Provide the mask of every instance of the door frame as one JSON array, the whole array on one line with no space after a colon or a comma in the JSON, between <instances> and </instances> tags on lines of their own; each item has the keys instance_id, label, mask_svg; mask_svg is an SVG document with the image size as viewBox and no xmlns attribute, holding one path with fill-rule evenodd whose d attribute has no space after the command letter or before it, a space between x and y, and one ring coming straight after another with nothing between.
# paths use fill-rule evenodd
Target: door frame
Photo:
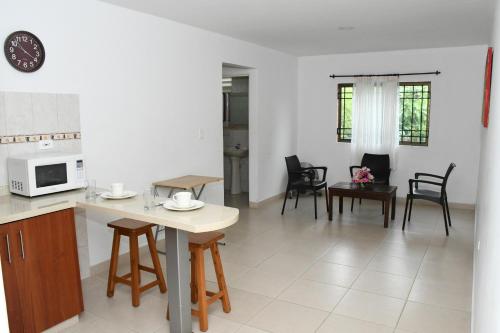
<instances>
[{"instance_id":1,"label":"door frame","mask_svg":"<svg viewBox=\"0 0 500 333\"><path fill-rule=\"evenodd\" d=\"M226 67L229 74L225 76L223 71L222 73L222 77L235 77L248 76L249 83L248 102L248 117L249 155L249 206L253 202L257 202L258 200L258 152L258 122L257 107L258 103L257 96L257 69L255 68L232 64L223 62L221 68ZM221 117L221 124L223 127L223 122ZM222 163L222 168L224 168L224 162ZM225 174L223 169L221 174ZM222 138L222 142L224 142L223 137ZM223 131L221 134L223 136Z\"/></svg>"}]
</instances>

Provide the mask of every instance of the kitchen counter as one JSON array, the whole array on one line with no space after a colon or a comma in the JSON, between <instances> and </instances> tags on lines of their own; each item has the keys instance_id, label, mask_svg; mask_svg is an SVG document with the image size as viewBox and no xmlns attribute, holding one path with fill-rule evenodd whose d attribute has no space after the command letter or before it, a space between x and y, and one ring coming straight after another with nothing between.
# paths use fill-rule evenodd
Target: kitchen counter
<instances>
[{"instance_id":1,"label":"kitchen counter","mask_svg":"<svg viewBox=\"0 0 500 333\"><path fill-rule=\"evenodd\" d=\"M80 201L85 201L85 190L72 190L74 191L69 191L32 198L25 197L8 193L0 194L0 224L12 222L58 211L65 209L76 207L76 203Z\"/></svg>"},{"instance_id":2,"label":"kitchen counter","mask_svg":"<svg viewBox=\"0 0 500 333\"><path fill-rule=\"evenodd\" d=\"M65 209L77 207L118 215L122 217L135 219L185 231L197 233L223 229L235 223L238 219L239 213L238 209L216 205L207 204L201 209L188 212L169 211L160 206L147 211L143 207L143 198L139 195L133 198L120 200L108 200L100 198L93 200L85 200L85 190L75 190L32 198L28 198L16 195L8 194L0 196L0 224L12 222ZM158 198L162 202L165 198Z\"/></svg>"}]
</instances>

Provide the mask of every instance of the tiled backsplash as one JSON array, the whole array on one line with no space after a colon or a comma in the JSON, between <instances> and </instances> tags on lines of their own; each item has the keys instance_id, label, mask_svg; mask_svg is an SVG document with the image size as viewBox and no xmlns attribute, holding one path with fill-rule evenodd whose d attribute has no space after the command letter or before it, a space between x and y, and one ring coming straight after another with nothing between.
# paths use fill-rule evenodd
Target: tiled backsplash
<instances>
[{"instance_id":1,"label":"tiled backsplash","mask_svg":"<svg viewBox=\"0 0 500 333\"><path fill-rule=\"evenodd\" d=\"M8 156L39 151L37 141L41 139L54 139L54 151L72 152L77 153L81 152L79 99L78 95L69 94L30 93L18 92L0 92L0 186L7 184L6 160Z\"/></svg>"}]
</instances>

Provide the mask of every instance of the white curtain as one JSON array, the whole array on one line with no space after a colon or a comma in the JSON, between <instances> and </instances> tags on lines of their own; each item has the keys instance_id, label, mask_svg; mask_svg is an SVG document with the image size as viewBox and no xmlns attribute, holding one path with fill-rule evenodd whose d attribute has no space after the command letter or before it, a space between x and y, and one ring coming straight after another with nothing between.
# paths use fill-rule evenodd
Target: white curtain
<instances>
[{"instance_id":1,"label":"white curtain","mask_svg":"<svg viewBox=\"0 0 500 333\"><path fill-rule=\"evenodd\" d=\"M397 159L399 140L399 82L398 77L363 77L358 79L354 82L352 114L351 163L355 165L359 164L364 153L383 154L390 154L391 168L394 170L397 164Z\"/></svg>"}]
</instances>

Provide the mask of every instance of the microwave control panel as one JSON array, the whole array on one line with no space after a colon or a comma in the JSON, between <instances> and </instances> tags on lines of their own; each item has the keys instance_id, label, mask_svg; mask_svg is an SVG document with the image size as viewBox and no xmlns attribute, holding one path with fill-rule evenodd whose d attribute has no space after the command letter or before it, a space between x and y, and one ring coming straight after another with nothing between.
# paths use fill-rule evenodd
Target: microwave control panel
<instances>
[{"instance_id":1,"label":"microwave control panel","mask_svg":"<svg viewBox=\"0 0 500 333\"><path fill-rule=\"evenodd\" d=\"M83 160L77 160L76 163L76 176L78 180L82 180L85 179L85 175L84 164Z\"/></svg>"}]
</instances>

